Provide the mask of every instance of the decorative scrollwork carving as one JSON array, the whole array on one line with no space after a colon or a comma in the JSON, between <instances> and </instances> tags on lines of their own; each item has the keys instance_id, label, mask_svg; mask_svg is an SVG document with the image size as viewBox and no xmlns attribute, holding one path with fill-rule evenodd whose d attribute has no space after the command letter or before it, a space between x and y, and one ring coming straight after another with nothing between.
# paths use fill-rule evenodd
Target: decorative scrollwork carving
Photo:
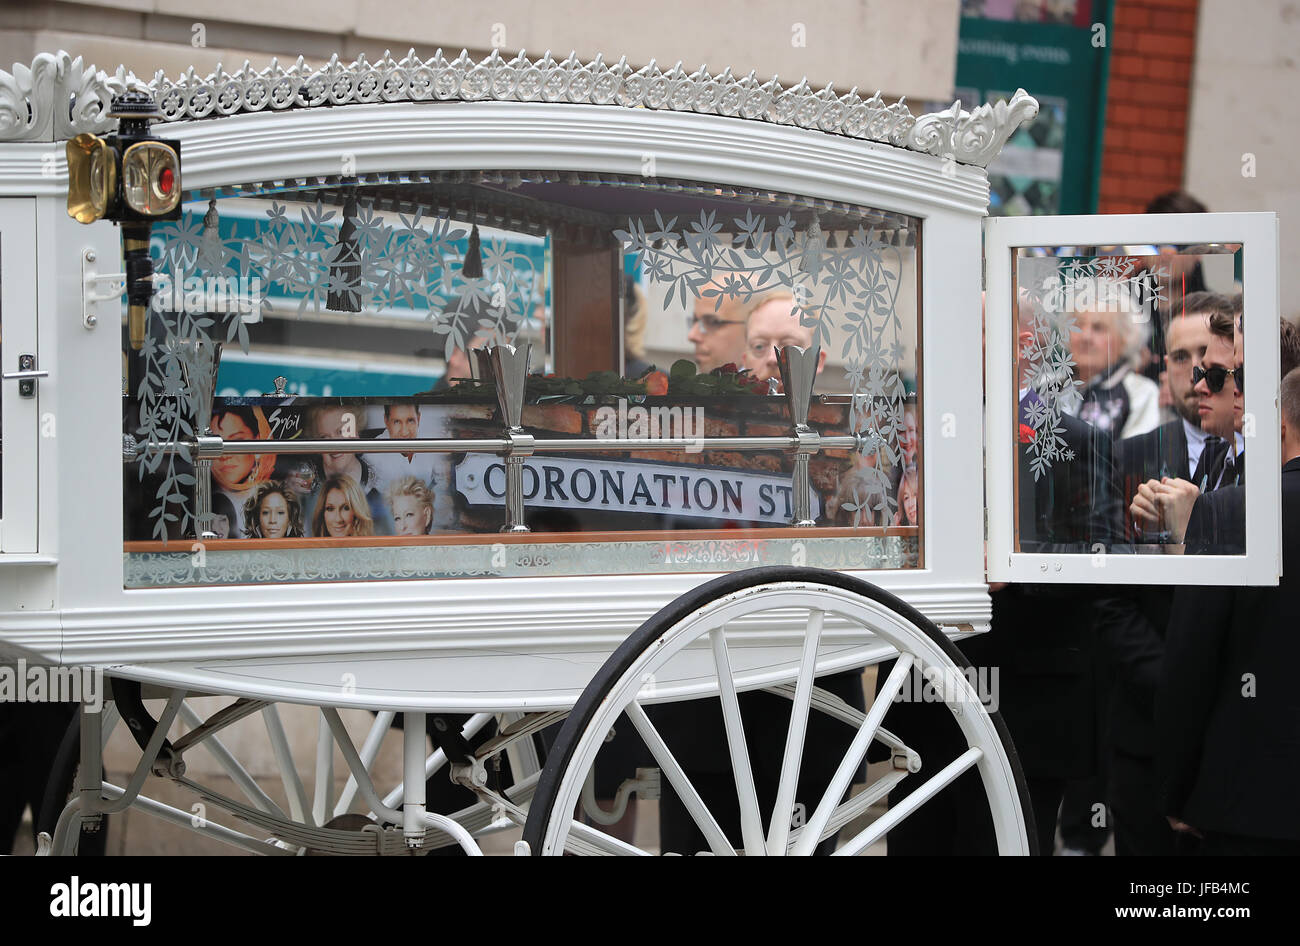
<instances>
[{"instance_id":1,"label":"decorative scrollwork carving","mask_svg":"<svg viewBox=\"0 0 1300 946\"><path fill-rule=\"evenodd\" d=\"M962 163L985 167L996 157L1004 143L1021 123L1038 115L1038 103L1021 88L1009 100L979 106L972 112L963 111L959 101L943 112L927 114L916 119L902 143L906 147Z\"/></svg>"},{"instance_id":2,"label":"decorative scrollwork carving","mask_svg":"<svg viewBox=\"0 0 1300 946\"><path fill-rule=\"evenodd\" d=\"M349 65L335 56L317 69L300 57L286 68L276 59L259 71L247 61L233 73L219 67L206 77L190 69L173 80L160 72L147 84L120 68L113 76L95 70L64 52L38 55L31 68L16 64L12 74L0 72L0 140L55 140L108 126L103 116L111 95L129 88L152 91L167 121L191 120L249 112L384 102L441 100L566 102L735 116L879 142L985 167L1019 124L1037 113L1037 102L1020 89L1010 100L963 111L960 106L916 118L902 101L886 104L878 92L864 100L855 88L842 95L829 86L817 92L805 79L785 88L775 77L764 83L752 72L738 79L728 69L715 76L704 65L689 75L680 62L664 71L654 61L635 71L622 59L612 67L600 56L585 64L573 53L559 62L548 52L538 60L521 53L508 61L496 50L477 63L464 51L451 61L441 51L424 61L412 50L398 62L388 53L373 64L363 55ZM72 104L66 115L60 105Z\"/></svg>"}]
</instances>

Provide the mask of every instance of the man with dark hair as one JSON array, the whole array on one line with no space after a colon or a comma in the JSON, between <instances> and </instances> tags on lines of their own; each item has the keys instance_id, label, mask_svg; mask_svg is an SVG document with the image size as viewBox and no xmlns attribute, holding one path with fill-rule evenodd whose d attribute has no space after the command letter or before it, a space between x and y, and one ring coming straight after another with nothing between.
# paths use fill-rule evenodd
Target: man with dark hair
<instances>
[{"instance_id":1,"label":"man with dark hair","mask_svg":"<svg viewBox=\"0 0 1300 946\"><path fill-rule=\"evenodd\" d=\"M1122 589L1098 602L1101 634L1117 674L1112 704L1110 797L1115 821L1117 854L1174 854L1178 838L1169 830L1158 803L1154 758L1159 742L1155 725L1155 700L1175 589L1156 585ZM1167 527L1168 551L1192 554L1245 554L1244 487L1244 453L1240 453L1243 397L1240 385L1244 368L1240 327L1232 311L1233 300L1226 298L1227 310L1215 308L1209 318L1210 340L1194 373L1193 391L1197 412L1208 436L1205 457L1193 483L1166 476L1143 484L1144 496L1135 497L1131 511L1157 527ZM1300 339L1294 325L1284 321L1280 330L1283 371L1292 370L1300 359Z\"/></svg>"},{"instance_id":2,"label":"man with dark hair","mask_svg":"<svg viewBox=\"0 0 1300 946\"><path fill-rule=\"evenodd\" d=\"M1208 290L1198 251L1192 247L1166 245L1151 248L1150 252L1161 257L1159 269L1164 271L1162 282L1166 301L1162 304L1152 300L1160 316L1154 323L1150 350L1156 357L1167 351L1163 329L1169 312L1184 312L1183 300L1185 296ZM1173 190L1158 195L1149 202L1145 210L1147 214L1202 214L1207 212L1207 206L1185 191ZM1155 367L1158 361L1154 359L1146 371L1153 380L1159 380Z\"/></svg>"},{"instance_id":3,"label":"man with dark hair","mask_svg":"<svg viewBox=\"0 0 1300 946\"><path fill-rule=\"evenodd\" d=\"M1300 327L1294 322L1285 318L1280 321L1280 377L1285 379L1290 372L1300 365Z\"/></svg>"},{"instance_id":4,"label":"man with dark hair","mask_svg":"<svg viewBox=\"0 0 1300 946\"><path fill-rule=\"evenodd\" d=\"M1016 746L1031 804L1039 855L1052 855L1058 814L1067 782L1095 776L1101 749L1098 703L1092 585L997 584L990 587L992 606L990 631L963 640L958 646L974 667L996 668L998 709ZM1017 449L1017 536L1021 552L1078 554L1113 545L1112 525L1120 520L1109 436L1065 413L1056 421L1072 459L1059 458L1035 476L1031 463L1031 445L1023 434ZM965 774L888 834L889 855L994 854L993 832L976 773ZM901 734L925 758L950 760L965 748L960 732L947 712L915 699L896 702L885 717L883 726ZM1030 415L1046 407L1034 384L1034 366L1026 355L1035 336L1033 304L1022 296L1017 308L1018 424L1028 430ZM889 796L890 806L897 805L921 784L905 780Z\"/></svg>"},{"instance_id":5,"label":"man with dark hair","mask_svg":"<svg viewBox=\"0 0 1300 946\"><path fill-rule=\"evenodd\" d=\"M1184 534L1185 554L1245 554L1246 548L1244 478L1244 453L1235 457L1235 468L1239 475L1234 480L1231 455L1225 463L1225 470L1221 478L1223 489L1217 490L1211 503L1198 500L1190 512ZM1288 377L1300 364L1300 332L1294 324L1284 319L1280 327L1280 364L1283 378ZM1238 389L1235 393L1237 425L1241 422L1242 393ZM1283 430L1286 425L1284 404ZM1203 500L1211 498L1208 493ZM1238 361L1238 372L1242 364Z\"/></svg>"},{"instance_id":6,"label":"man with dark hair","mask_svg":"<svg viewBox=\"0 0 1300 946\"><path fill-rule=\"evenodd\" d=\"M1288 677L1300 660L1300 636L1295 633L1296 614L1300 613L1300 370L1291 369L1281 384L1282 507L1282 577L1278 587L1184 587L1177 590L1172 609L1156 716L1163 809L1173 830L1202 838L1198 854L1300 854L1300 746L1294 721L1300 720L1300 692ZM1204 496L1195 507L1193 521L1245 491L1240 486Z\"/></svg>"},{"instance_id":7,"label":"man with dark hair","mask_svg":"<svg viewBox=\"0 0 1300 946\"><path fill-rule=\"evenodd\" d=\"M382 494L393 484L407 477L414 477L431 488L436 478L437 455L425 452L415 453L366 453L365 458L375 472L376 486ZM375 438L379 440L395 439L400 440L418 439L421 435L421 406L417 403L387 403L383 407L385 430Z\"/></svg>"},{"instance_id":8,"label":"man with dark hair","mask_svg":"<svg viewBox=\"0 0 1300 946\"><path fill-rule=\"evenodd\" d=\"M1210 318L1210 341L1202 359L1203 365L1192 372L1202 430L1215 439L1207 439L1203 458L1192 481L1169 476L1148 480L1140 486L1129 507L1138 528L1147 533L1154 532L1170 545L1167 551L1181 553L1186 525L1194 502L1201 492L1244 482L1245 470L1242 426L1244 413L1242 339L1231 316L1216 311Z\"/></svg>"},{"instance_id":9,"label":"man with dark hair","mask_svg":"<svg viewBox=\"0 0 1300 946\"><path fill-rule=\"evenodd\" d=\"M1110 805L1117 855L1171 854L1176 842L1157 804L1153 773L1154 751L1154 694L1173 589L1167 586L1144 585L1113 588L1097 601L1099 642L1112 678L1109 701L1106 793ZM1165 315L1168 381L1177 418L1146 434L1117 442L1116 457L1127 506L1142 484L1158 486L1168 480L1200 483L1207 477L1202 459L1212 463L1219 459L1213 449L1206 455L1207 432L1202 428L1193 373L1199 370L1211 339L1211 319L1217 319L1220 327L1231 318L1231 301L1220 294L1203 292L1188 294L1182 311ZM1123 526L1132 542L1151 542L1154 537L1138 531L1133 517L1126 516Z\"/></svg>"},{"instance_id":10,"label":"man with dark hair","mask_svg":"<svg viewBox=\"0 0 1300 946\"><path fill-rule=\"evenodd\" d=\"M1197 199L1185 191L1179 190L1173 190L1158 195L1149 202L1145 210L1147 214L1180 213L1207 213L1207 207Z\"/></svg>"},{"instance_id":11,"label":"man with dark hair","mask_svg":"<svg viewBox=\"0 0 1300 946\"><path fill-rule=\"evenodd\" d=\"M1199 467L1206 439L1198 410L1199 397L1194 387L1193 370L1200 367L1210 340L1210 317L1216 314L1227 318L1231 313L1230 299L1216 293L1200 292L1187 295L1181 312L1165 314L1163 325L1166 342L1166 368L1172 404L1177 417L1149 433L1125 439L1117 443L1116 460L1123 477L1124 495L1130 499L1137 491L1138 485L1149 480L1170 476L1199 482Z\"/></svg>"}]
</instances>

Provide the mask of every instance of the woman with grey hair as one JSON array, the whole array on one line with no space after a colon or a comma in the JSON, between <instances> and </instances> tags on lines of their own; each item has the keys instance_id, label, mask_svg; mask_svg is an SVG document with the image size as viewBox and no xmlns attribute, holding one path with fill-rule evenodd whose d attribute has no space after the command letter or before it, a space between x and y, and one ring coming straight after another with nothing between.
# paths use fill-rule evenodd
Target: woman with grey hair
<instances>
[{"instance_id":1,"label":"woman with grey hair","mask_svg":"<svg viewBox=\"0 0 1300 946\"><path fill-rule=\"evenodd\" d=\"M1161 423L1158 384L1137 372L1138 356L1145 341L1142 323L1149 323L1149 317L1126 284L1113 280L1097 279L1091 300L1079 294L1074 311L1076 324L1071 333L1071 353L1076 366L1075 377L1082 385L1077 416L1094 427L1120 439L1152 431Z\"/></svg>"}]
</instances>

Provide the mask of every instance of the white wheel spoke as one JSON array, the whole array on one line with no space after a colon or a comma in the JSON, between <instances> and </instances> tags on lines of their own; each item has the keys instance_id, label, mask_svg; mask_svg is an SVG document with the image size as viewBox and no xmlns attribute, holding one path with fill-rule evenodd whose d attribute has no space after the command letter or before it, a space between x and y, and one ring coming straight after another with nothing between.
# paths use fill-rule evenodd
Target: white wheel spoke
<instances>
[{"instance_id":1,"label":"white wheel spoke","mask_svg":"<svg viewBox=\"0 0 1300 946\"><path fill-rule=\"evenodd\" d=\"M892 672L877 696L810 820L793 851L797 856L811 856L833 813L850 784L881 722L913 664L913 656L905 653L900 655Z\"/></svg>"},{"instance_id":2,"label":"white wheel spoke","mask_svg":"<svg viewBox=\"0 0 1300 946\"><path fill-rule=\"evenodd\" d=\"M852 856L867 848L941 790L978 762L985 755L979 747L971 747L920 786L898 805L892 808L834 853L838 855Z\"/></svg>"},{"instance_id":3,"label":"white wheel spoke","mask_svg":"<svg viewBox=\"0 0 1300 946\"><path fill-rule=\"evenodd\" d=\"M262 714L271 744L280 772L282 783L290 809L290 815L293 820L314 826L318 823L310 817L310 805L290 749L288 741L276 704L272 703L263 707Z\"/></svg>"},{"instance_id":4,"label":"white wheel spoke","mask_svg":"<svg viewBox=\"0 0 1300 946\"><path fill-rule=\"evenodd\" d=\"M768 855L785 855L790 832L794 801L798 785L810 703L812 695L817 652L825 616L823 611L814 610L810 612L793 700L776 800L769 825L766 847Z\"/></svg>"},{"instance_id":5,"label":"white wheel spoke","mask_svg":"<svg viewBox=\"0 0 1300 946\"><path fill-rule=\"evenodd\" d=\"M377 756L382 742L389 730L396 715L394 711L380 711L376 717L360 751L360 757L368 772ZM334 807L333 815L337 817L348 811L357 791L356 775L350 775Z\"/></svg>"},{"instance_id":6,"label":"white wheel spoke","mask_svg":"<svg viewBox=\"0 0 1300 946\"><path fill-rule=\"evenodd\" d=\"M333 743L329 725L322 709L318 724L318 735L316 755L312 816L315 824L323 825L329 817L333 787Z\"/></svg>"},{"instance_id":7,"label":"white wheel spoke","mask_svg":"<svg viewBox=\"0 0 1300 946\"><path fill-rule=\"evenodd\" d=\"M721 701L728 745L734 772L740 815L743 844L747 856L759 856L766 853L760 814L745 735L725 641L725 631L721 628L714 628L709 631Z\"/></svg>"},{"instance_id":8,"label":"white wheel spoke","mask_svg":"<svg viewBox=\"0 0 1300 946\"><path fill-rule=\"evenodd\" d=\"M649 853L626 842L620 840L606 833L576 820L570 827L570 833L579 837L582 841L595 847L602 853L608 854L638 856L650 856Z\"/></svg>"},{"instance_id":9,"label":"white wheel spoke","mask_svg":"<svg viewBox=\"0 0 1300 946\"><path fill-rule=\"evenodd\" d=\"M880 597L869 585L822 576L805 568L718 579L684 609L665 609L636 630L616 659L611 659L584 695L581 726L565 735L577 740L572 752L547 762L547 772L560 768L559 776L544 780L529 813L524 835L536 853L618 853L612 841L575 826L589 772L610 729L624 712L656 760L665 793L671 787L682 802L661 808L661 829L667 834L704 835L692 848L722 854L807 855L848 839L845 854L863 853L965 772L965 780L977 779L990 805L999 852L1024 854L1028 848L1017 768L994 718L964 689L944 690L941 706L962 736L950 767L934 759L919 776L920 758L899 736L886 730L890 709L918 669L950 672L961 680L962 661L951 654L942 629ZM714 760L707 769L729 769L736 786L694 772L682 746L676 759L661 734L651 724L642 700L646 680L656 681L653 701L719 698L725 732L700 735L689 713L673 717L686 739L705 742ZM861 711L861 693L846 686L842 695L818 686L817 673L840 673L894 659L892 672L877 675L880 689ZM781 697L775 731L743 713L751 689ZM888 752L892 759L867 785L856 785L873 744ZM883 814L884 800L901 785L917 791ZM815 765L827 784L809 788ZM727 748L711 745L725 734ZM821 733L822 722L840 732Z\"/></svg>"},{"instance_id":10,"label":"white wheel spoke","mask_svg":"<svg viewBox=\"0 0 1300 946\"><path fill-rule=\"evenodd\" d=\"M863 814L879 800L886 797L909 773L904 770L895 769L882 776L861 792L836 808L817 841L819 843L837 832L846 824L854 820ZM793 830L790 844L792 847L805 828L800 827Z\"/></svg>"},{"instance_id":11,"label":"white wheel spoke","mask_svg":"<svg viewBox=\"0 0 1300 946\"><path fill-rule=\"evenodd\" d=\"M735 856L735 851L690 781L688 777L639 703L633 702L626 707L625 712L659 765L662 774L666 777L703 834L714 855Z\"/></svg>"},{"instance_id":12,"label":"white wheel spoke","mask_svg":"<svg viewBox=\"0 0 1300 946\"><path fill-rule=\"evenodd\" d=\"M250 801L265 812L281 817L286 817L283 811L239 762L234 757L216 735L210 734L196 744L202 746L214 757L234 783ZM203 721L188 704L182 704L180 708L181 718L193 731L203 725Z\"/></svg>"}]
</instances>

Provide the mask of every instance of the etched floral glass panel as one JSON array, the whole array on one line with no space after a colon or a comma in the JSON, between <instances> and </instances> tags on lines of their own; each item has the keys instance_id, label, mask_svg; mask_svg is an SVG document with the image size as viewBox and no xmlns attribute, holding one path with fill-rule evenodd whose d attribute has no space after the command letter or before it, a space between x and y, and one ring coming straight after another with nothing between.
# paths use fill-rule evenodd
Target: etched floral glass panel
<instances>
[{"instance_id":1,"label":"etched floral glass panel","mask_svg":"<svg viewBox=\"0 0 1300 946\"><path fill-rule=\"evenodd\" d=\"M1243 299L1240 282L1243 249L1240 243L1190 246L1037 247L1016 249L1013 261L1018 310L1012 359L1017 379L1015 465L1017 551L1103 554L1245 554L1243 398Z\"/></svg>"},{"instance_id":2,"label":"etched floral glass panel","mask_svg":"<svg viewBox=\"0 0 1300 946\"><path fill-rule=\"evenodd\" d=\"M838 568L914 568L923 562L917 220L894 213L798 196L689 182L571 173L514 171L411 174L197 194L181 220L153 231L157 292L143 349L125 351L124 438L132 454L125 496L128 585L716 570L794 562Z\"/></svg>"}]
</instances>

